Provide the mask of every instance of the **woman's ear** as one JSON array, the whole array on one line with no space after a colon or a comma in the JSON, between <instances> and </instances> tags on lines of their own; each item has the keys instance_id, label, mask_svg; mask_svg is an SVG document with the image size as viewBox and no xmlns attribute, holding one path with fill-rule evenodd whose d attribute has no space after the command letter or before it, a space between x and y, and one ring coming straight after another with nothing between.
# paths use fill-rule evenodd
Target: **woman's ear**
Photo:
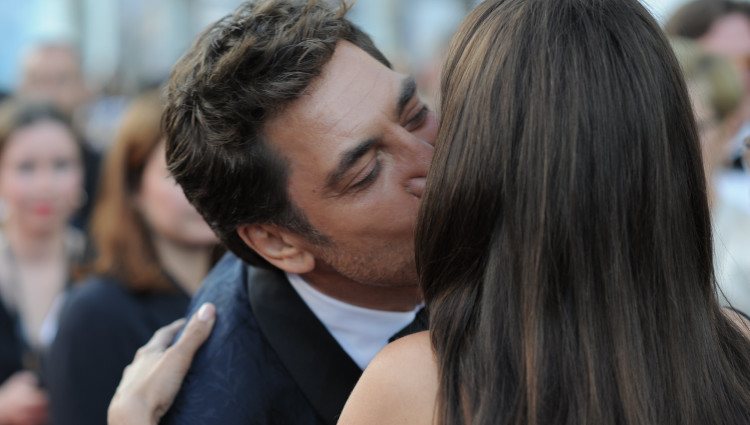
<instances>
[{"instance_id":1,"label":"woman's ear","mask_svg":"<svg viewBox=\"0 0 750 425\"><path fill-rule=\"evenodd\" d=\"M240 226L236 231L245 244L271 264L287 273L302 274L310 272L315 268L315 257L286 230L275 225L267 224L251 224Z\"/></svg>"}]
</instances>

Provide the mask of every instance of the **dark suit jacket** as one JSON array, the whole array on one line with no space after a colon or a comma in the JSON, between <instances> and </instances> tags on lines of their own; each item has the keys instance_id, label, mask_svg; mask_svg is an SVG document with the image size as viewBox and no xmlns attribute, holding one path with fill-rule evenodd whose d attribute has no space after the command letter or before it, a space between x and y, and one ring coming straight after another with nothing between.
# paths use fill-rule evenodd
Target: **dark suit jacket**
<instances>
[{"instance_id":1,"label":"dark suit jacket","mask_svg":"<svg viewBox=\"0 0 750 425\"><path fill-rule=\"evenodd\" d=\"M227 254L209 275L192 303L191 313L206 301L213 302L217 308L217 321L209 339L196 355L192 367L172 407L161 423L173 425L324 424L335 424L347 398L361 374L361 370L343 350L293 289L283 273L249 266L231 254Z\"/></svg>"},{"instance_id":2,"label":"dark suit jacket","mask_svg":"<svg viewBox=\"0 0 750 425\"><path fill-rule=\"evenodd\" d=\"M22 361L23 353L23 342L19 335L16 315L11 314L0 299L0 385L15 373L23 369Z\"/></svg>"}]
</instances>

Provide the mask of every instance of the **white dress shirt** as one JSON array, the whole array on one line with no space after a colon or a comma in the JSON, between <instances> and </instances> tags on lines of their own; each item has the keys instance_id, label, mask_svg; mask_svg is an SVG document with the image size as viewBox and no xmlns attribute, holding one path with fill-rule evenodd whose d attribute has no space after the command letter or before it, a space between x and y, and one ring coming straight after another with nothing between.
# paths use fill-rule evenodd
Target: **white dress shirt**
<instances>
[{"instance_id":1,"label":"white dress shirt","mask_svg":"<svg viewBox=\"0 0 750 425\"><path fill-rule=\"evenodd\" d=\"M398 312L369 309L349 304L331 297L317 290L299 275L286 273L288 280L302 299L343 349L354 361L360 368L364 370L377 353L388 344L388 340L395 334L414 321L417 312L421 309L422 305L416 306L414 310L406 312Z\"/></svg>"}]
</instances>

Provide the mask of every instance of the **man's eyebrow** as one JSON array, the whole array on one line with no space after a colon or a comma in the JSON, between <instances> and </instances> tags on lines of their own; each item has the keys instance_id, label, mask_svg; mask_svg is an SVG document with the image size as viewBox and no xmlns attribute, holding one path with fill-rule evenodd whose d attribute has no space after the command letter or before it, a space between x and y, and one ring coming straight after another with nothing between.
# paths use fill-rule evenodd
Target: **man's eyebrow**
<instances>
[{"instance_id":1,"label":"man's eyebrow","mask_svg":"<svg viewBox=\"0 0 750 425\"><path fill-rule=\"evenodd\" d=\"M396 116L400 117L409 101L413 98L416 93L417 86L414 77L406 77L402 82L401 90L396 107Z\"/></svg>"},{"instance_id":2,"label":"man's eyebrow","mask_svg":"<svg viewBox=\"0 0 750 425\"><path fill-rule=\"evenodd\" d=\"M335 169L330 173L326 179L326 188L329 189L334 188L348 171L366 154L367 154L378 141L374 137L361 142L354 147L343 152L340 156L339 162Z\"/></svg>"}]
</instances>

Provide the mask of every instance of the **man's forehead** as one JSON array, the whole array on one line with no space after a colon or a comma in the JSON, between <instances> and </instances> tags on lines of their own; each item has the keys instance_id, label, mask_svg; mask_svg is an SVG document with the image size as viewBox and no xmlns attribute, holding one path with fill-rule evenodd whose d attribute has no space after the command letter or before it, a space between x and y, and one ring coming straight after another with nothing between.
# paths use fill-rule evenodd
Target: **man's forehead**
<instances>
[{"instance_id":1,"label":"man's forehead","mask_svg":"<svg viewBox=\"0 0 750 425\"><path fill-rule=\"evenodd\" d=\"M288 106L278 119L289 122L291 120L306 126L314 126L320 130L351 132L363 125L368 125L375 118L392 108L396 100L403 76L391 70L351 43L341 42L337 47L333 56L324 68L322 73L308 88L305 94Z\"/></svg>"},{"instance_id":2,"label":"man's forehead","mask_svg":"<svg viewBox=\"0 0 750 425\"><path fill-rule=\"evenodd\" d=\"M27 70L40 71L47 71L50 67L61 66L78 70L79 66L79 58L77 53L71 48L64 46L51 45L49 46L40 46L29 51L24 60L24 66Z\"/></svg>"}]
</instances>

